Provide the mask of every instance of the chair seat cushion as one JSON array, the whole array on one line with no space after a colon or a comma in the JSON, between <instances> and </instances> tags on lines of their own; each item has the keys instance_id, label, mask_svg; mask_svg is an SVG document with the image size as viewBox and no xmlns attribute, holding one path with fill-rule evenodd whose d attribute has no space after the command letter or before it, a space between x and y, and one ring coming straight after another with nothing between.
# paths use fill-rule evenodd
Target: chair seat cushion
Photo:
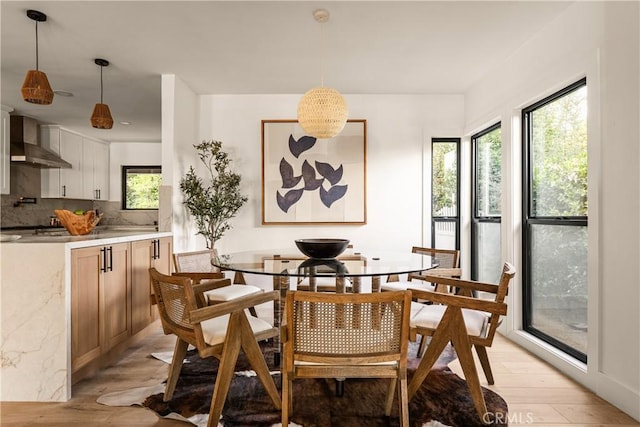
<instances>
[{"instance_id":1,"label":"chair seat cushion","mask_svg":"<svg viewBox=\"0 0 640 427\"><path fill-rule=\"evenodd\" d=\"M224 315L201 322L201 325L205 342L210 345L216 345L224 342L230 315ZM271 324L264 320L247 314L247 318L254 333L254 334L267 331L273 328Z\"/></svg>"},{"instance_id":2,"label":"chair seat cushion","mask_svg":"<svg viewBox=\"0 0 640 427\"><path fill-rule=\"evenodd\" d=\"M433 291L435 287L431 283L420 280L414 280L412 281L408 281L388 282L381 284L380 289L383 291L403 291L412 288L430 291Z\"/></svg>"},{"instance_id":3,"label":"chair seat cushion","mask_svg":"<svg viewBox=\"0 0 640 427\"><path fill-rule=\"evenodd\" d=\"M421 309L413 314L414 310L412 308L412 315L410 322L411 328L418 327L436 329L447 307L446 305L437 305L422 305ZM467 331L470 336L484 337L487 328L489 317L488 313L469 309L462 309L463 316Z\"/></svg>"},{"instance_id":4,"label":"chair seat cushion","mask_svg":"<svg viewBox=\"0 0 640 427\"><path fill-rule=\"evenodd\" d=\"M256 286L239 284L234 284L222 287L204 292L203 294L208 302L219 302L228 301L256 293L262 292L262 289Z\"/></svg>"}]
</instances>

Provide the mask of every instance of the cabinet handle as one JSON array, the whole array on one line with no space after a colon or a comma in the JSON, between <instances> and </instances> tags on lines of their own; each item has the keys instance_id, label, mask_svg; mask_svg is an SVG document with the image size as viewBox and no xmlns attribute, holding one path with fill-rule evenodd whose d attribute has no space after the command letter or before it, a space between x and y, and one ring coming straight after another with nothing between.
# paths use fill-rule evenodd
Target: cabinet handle
<instances>
[{"instance_id":1,"label":"cabinet handle","mask_svg":"<svg viewBox=\"0 0 640 427\"><path fill-rule=\"evenodd\" d=\"M113 249L111 245L108 249L109 253L109 271L113 271Z\"/></svg>"},{"instance_id":2,"label":"cabinet handle","mask_svg":"<svg viewBox=\"0 0 640 427\"><path fill-rule=\"evenodd\" d=\"M102 265L100 269L101 272L106 272L107 270L107 269L106 248L104 247L100 249L100 251L102 259Z\"/></svg>"},{"instance_id":3,"label":"cabinet handle","mask_svg":"<svg viewBox=\"0 0 640 427\"><path fill-rule=\"evenodd\" d=\"M65 197L66 195L66 185L63 185L62 188L62 196Z\"/></svg>"},{"instance_id":4,"label":"cabinet handle","mask_svg":"<svg viewBox=\"0 0 640 427\"><path fill-rule=\"evenodd\" d=\"M98 189L97 192L98 196L98 200L102 199L101 198L101 189Z\"/></svg>"},{"instance_id":5,"label":"cabinet handle","mask_svg":"<svg viewBox=\"0 0 640 427\"><path fill-rule=\"evenodd\" d=\"M156 250L156 259L160 259L160 242L158 238L156 241L157 252Z\"/></svg>"},{"instance_id":6,"label":"cabinet handle","mask_svg":"<svg viewBox=\"0 0 640 427\"><path fill-rule=\"evenodd\" d=\"M98 197L98 190L95 190L94 188L94 199L96 199L97 201Z\"/></svg>"}]
</instances>

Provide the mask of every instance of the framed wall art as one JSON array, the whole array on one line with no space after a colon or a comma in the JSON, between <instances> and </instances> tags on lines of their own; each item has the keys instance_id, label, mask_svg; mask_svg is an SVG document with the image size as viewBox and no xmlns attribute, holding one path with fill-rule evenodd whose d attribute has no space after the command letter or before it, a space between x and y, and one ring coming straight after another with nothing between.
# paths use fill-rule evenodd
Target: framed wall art
<instances>
[{"instance_id":1,"label":"framed wall art","mask_svg":"<svg viewBox=\"0 0 640 427\"><path fill-rule=\"evenodd\" d=\"M366 224L366 120L348 120L341 134L329 139L319 139L306 135L296 120L262 120L262 225L291 224L350 224L354 225Z\"/></svg>"}]
</instances>

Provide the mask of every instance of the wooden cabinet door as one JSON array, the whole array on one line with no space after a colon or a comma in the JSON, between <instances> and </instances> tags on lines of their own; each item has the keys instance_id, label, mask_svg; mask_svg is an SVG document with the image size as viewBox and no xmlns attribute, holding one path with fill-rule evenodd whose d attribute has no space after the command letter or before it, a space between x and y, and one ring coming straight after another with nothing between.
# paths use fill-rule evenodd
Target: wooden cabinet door
<instances>
[{"instance_id":1,"label":"wooden cabinet door","mask_svg":"<svg viewBox=\"0 0 640 427\"><path fill-rule=\"evenodd\" d=\"M75 249L71 250L71 315L72 371L75 371L101 355L104 334L101 329L100 316L103 310L103 306L101 297L103 260L101 247L88 247L90 248Z\"/></svg>"},{"instance_id":2,"label":"wooden cabinet door","mask_svg":"<svg viewBox=\"0 0 640 427\"><path fill-rule=\"evenodd\" d=\"M149 275L149 268L153 267L165 274L170 274L171 270L172 256L172 237L163 237L165 238L143 240L131 242L131 256L132 264L131 268L132 272L131 281L131 310L132 326L131 331L133 335L143 329L159 317L156 306L151 304L151 297L153 291Z\"/></svg>"},{"instance_id":3,"label":"wooden cabinet door","mask_svg":"<svg viewBox=\"0 0 640 427\"><path fill-rule=\"evenodd\" d=\"M153 247L151 240L131 241L131 318L132 324L131 333L135 334L143 329L153 321L156 308L151 302L152 287L149 276L149 269L152 265Z\"/></svg>"},{"instance_id":4,"label":"wooden cabinet door","mask_svg":"<svg viewBox=\"0 0 640 427\"><path fill-rule=\"evenodd\" d=\"M129 243L123 243L119 244L111 245L105 247L106 253L106 271L103 272L104 278L104 314L103 318L105 337L105 351L124 341L130 336L131 326L130 271Z\"/></svg>"},{"instance_id":5,"label":"wooden cabinet door","mask_svg":"<svg viewBox=\"0 0 640 427\"><path fill-rule=\"evenodd\" d=\"M172 237L162 237L164 238L157 239L159 243L156 243L156 257L152 265L160 272L167 275L171 274L172 270Z\"/></svg>"}]
</instances>

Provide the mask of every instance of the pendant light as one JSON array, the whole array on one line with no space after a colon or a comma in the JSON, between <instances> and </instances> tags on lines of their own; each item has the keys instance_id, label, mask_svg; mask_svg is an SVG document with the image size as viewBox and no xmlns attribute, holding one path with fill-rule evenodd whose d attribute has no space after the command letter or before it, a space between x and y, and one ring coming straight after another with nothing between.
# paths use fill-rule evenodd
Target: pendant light
<instances>
[{"instance_id":1,"label":"pendant light","mask_svg":"<svg viewBox=\"0 0 640 427\"><path fill-rule=\"evenodd\" d=\"M48 105L52 103L54 93L50 85L47 77L45 73L39 70L38 53L38 22L45 22L47 17L44 13L34 10L27 10L26 15L35 22L36 48L36 69L27 72L21 91L23 100L30 103L44 105Z\"/></svg>"},{"instance_id":2,"label":"pendant light","mask_svg":"<svg viewBox=\"0 0 640 427\"><path fill-rule=\"evenodd\" d=\"M113 125L113 119L108 105L103 103L103 68L109 65L108 60L98 58L94 60L95 64L100 66L100 102L95 105L90 121L91 121L92 127L100 129L111 129Z\"/></svg>"},{"instance_id":3,"label":"pendant light","mask_svg":"<svg viewBox=\"0 0 640 427\"><path fill-rule=\"evenodd\" d=\"M299 102L297 111L299 124L308 135L318 138L330 138L335 136L342 131L346 123L348 116L348 109L345 100L337 90L324 86L323 82L324 68L324 62L321 63L321 85L306 92ZM316 21L322 24L328 21L329 17L329 12L323 9L315 10L313 15ZM322 48L321 57L323 61L324 54L324 36L322 33Z\"/></svg>"}]
</instances>

